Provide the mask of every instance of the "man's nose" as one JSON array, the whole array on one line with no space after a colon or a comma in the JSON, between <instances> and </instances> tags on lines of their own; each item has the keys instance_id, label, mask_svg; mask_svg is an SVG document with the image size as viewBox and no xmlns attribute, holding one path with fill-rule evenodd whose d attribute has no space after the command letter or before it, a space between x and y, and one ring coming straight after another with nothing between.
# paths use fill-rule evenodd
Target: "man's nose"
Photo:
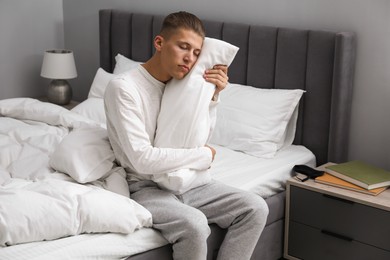
<instances>
[{"instance_id":1,"label":"man's nose","mask_svg":"<svg viewBox=\"0 0 390 260\"><path fill-rule=\"evenodd\" d=\"M187 53L184 58L184 60L188 63L192 63L194 61L195 57L196 56L192 53Z\"/></svg>"}]
</instances>

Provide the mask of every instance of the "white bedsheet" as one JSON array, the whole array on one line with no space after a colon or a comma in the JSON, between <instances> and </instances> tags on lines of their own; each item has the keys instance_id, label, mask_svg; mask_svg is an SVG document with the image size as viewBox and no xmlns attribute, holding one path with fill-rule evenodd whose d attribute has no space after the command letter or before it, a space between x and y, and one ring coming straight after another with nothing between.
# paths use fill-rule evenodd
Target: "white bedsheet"
<instances>
[{"instance_id":1,"label":"white bedsheet","mask_svg":"<svg viewBox=\"0 0 390 260\"><path fill-rule=\"evenodd\" d=\"M295 164L305 164L314 167L316 163L315 157L313 153L303 146L291 145L277 152L276 156L272 159L264 159L231 150L227 148L216 145L211 145L216 149L217 153L214 161L210 169L212 178L234 187L253 192L265 198L273 195L284 190L286 181L292 176L292 169Z\"/></svg>"},{"instance_id":2,"label":"white bedsheet","mask_svg":"<svg viewBox=\"0 0 390 260\"><path fill-rule=\"evenodd\" d=\"M64 238L52 241L36 242L1 248L0 249L0 259L5 260L26 260L24 259L37 260L71 259L98 260L123 259L130 255L136 254L142 252L155 248L160 247L168 243L159 232L149 228L144 228L127 235L114 233L102 234L86 234Z\"/></svg>"}]
</instances>

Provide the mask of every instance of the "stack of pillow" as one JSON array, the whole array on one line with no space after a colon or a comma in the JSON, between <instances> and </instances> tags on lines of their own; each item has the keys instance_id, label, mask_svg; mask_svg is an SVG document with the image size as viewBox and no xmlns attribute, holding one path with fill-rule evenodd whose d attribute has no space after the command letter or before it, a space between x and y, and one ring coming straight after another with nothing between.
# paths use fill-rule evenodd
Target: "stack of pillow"
<instances>
[{"instance_id":1,"label":"stack of pillow","mask_svg":"<svg viewBox=\"0 0 390 260\"><path fill-rule=\"evenodd\" d=\"M221 101L218 107L216 126L212 135L210 142L237 151L261 158L273 158L278 151L292 144L294 139L298 114L299 101L305 91L300 89L263 89L237 84L230 83L220 94ZM106 122L103 100L104 92L110 80L118 74L122 73L139 65L140 63L127 58L119 53L115 58L116 62L113 75L99 68L94 79L87 99L74 108L73 111L88 117L103 124Z\"/></svg>"}]
</instances>

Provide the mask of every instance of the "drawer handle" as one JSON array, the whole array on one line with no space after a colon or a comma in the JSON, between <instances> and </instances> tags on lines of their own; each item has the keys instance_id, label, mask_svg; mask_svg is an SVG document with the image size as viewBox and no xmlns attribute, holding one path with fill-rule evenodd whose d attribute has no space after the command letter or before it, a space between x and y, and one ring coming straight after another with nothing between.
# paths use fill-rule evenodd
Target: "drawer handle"
<instances>
[{"instance_id":1,"label":"drawer handle","mask_svg":"<svg viewBox=\"0 0 390 260\"><path fill-rule=\"evenodd\" d=\"M333 196L326 194L322 194L324 197L336 200L349 204L354 204L354 202L349 200Z\"/></svg>"},{"instance_id":2,"label":"drawer handle","mask_svg":"<svg viewBox=\"0 0 390 260\"><path fill-rule=\"evenodd\" d=\"M344 240L349 241L349 242L353 241L353 239L349 237L342 235L326 230L321 230L321 233L331 236Z\"/></svg>"}]
</instances>

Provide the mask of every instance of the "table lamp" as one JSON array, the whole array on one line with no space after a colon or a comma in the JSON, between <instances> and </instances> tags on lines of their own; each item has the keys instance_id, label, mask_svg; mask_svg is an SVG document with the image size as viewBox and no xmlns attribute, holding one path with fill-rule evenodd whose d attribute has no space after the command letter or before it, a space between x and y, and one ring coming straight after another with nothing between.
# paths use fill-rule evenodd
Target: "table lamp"
<instances>
[{"instance_id":1,"label":"table lamp","mask_svg":"<svg viewBox=\"0 0 390 260\"><path fill-rule=\"evenodd\" d=\"M73 52L70 50L57 49L59 50L48 50L44 52L43 62L41 70L41 76L45 78L53 79L49 85L47 93L47 97L49 102L54 103L60 105L65 105L69 103L72 97L72 90L69 84L66 79L71 79L77 77L77 73L74 58Z\"/></svg>"}]
</instances>

